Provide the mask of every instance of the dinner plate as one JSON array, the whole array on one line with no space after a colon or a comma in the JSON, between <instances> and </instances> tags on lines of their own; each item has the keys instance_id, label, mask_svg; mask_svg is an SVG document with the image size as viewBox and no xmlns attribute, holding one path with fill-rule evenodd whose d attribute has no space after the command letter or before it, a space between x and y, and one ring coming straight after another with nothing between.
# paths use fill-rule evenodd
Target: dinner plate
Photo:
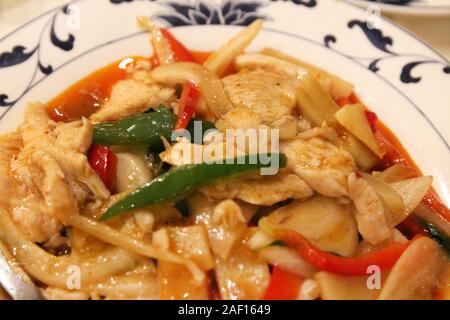
<instances>
[{"instance_id":1,"label":"dinner plate","mask_svg":"<svg viewBox=\"0 0 450 320\"><path fill-rule=\"evenodd\" d=\"M413 0L409 1L395 0L346 0L357 5L361 7L366 8L377 6L381 12L395 14L399 15L442 16L450 16L450 0Z\"/></svg>"},{"instance_id":2,"label":"dinner plate","mask_svg":"<svg viewBox=\"0 0 450 320\"><path fill-rule=\"evenodd\" d=\"M258 18L266 20L264 30L251 47L250 51L270 46L328 70L354 83L359 96L394 132L425 174L433 175L435 187L447 203L450 204L450 125L450 64L429 46L389 21L376 19L354 5L344 1L316 0L267 1L259 0L181 0L159 1L111 0L77 0L47 12L0 39L0 132L14 130L20 122L27 102L34 100L46 102L71 84L104 65L130 55L150 55L149 35L138 30L135 20L137 15L146 15L168 28L192 50L214 50L235 33Z\"/></svg>"}]
</instances>

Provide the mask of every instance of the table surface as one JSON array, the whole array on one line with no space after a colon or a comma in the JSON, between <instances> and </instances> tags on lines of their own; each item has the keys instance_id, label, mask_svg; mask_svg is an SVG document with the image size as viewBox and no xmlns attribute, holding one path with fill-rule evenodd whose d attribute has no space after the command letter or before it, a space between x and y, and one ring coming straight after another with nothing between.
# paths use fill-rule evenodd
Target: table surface
<instances>
[{"instance_id":1,"label":"table surface","mask_svg":"<svg viewBox=\"0 0 450 320\"><path fill-rule=\"evenodd\" d=\"M423 17L419 16L415 17L395 15L386 15L388 18L401 25L427 42L450 61L450 17ZM44 12L67 2L67 0L0 0L0 38L16 28L30 19Z\"/></svg>"}]
</instances>

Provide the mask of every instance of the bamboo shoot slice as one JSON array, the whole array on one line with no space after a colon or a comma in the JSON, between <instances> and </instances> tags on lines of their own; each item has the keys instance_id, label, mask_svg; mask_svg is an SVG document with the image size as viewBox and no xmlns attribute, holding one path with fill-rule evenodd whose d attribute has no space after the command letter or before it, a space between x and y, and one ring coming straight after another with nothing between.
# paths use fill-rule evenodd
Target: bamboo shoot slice
<instances>
[{"instance_id":1,"label":"bamboo shoot slice","mask_svg":"<svg viewBox=\"0 0 450 320\"><path fill-rule=\"evenodd\" d=\"M353 105L347 105L338 110L335 115L336 118L339 123L363 142L379 157L381 158L384 156L384 152L381 149L376 141L375 137L372 130L365 113L366 109L362 104L357 104Z\"/></svg>"},{"instance_id":2,"label":"bamboo shoot slice","mask_svg":"<svg viewBox=\"0 0 450 320\"><path fill-rule=\"evenodd\" d=\"M263 25L263 20L257 20L234 37L227 43L217 51L215 52L205 61L204 66L215 73L221 77L232 63L235 58L244 51L247 46L249 46L254 39L259 33Z\"/></svg>"},{"instance_id":3,"label":"bamboo shoot slice","mask_svg":"<svg viewBox=\"0 0 450 320\"><path fill-rule=\"evenodd\" d=\"M376 300L380 292L380 289L369 289L367 282L370 275L366 276L342 276L326 272L320 272L315 275L315 278L320 288L322 300Z\"/></svg>"}]
</instances>

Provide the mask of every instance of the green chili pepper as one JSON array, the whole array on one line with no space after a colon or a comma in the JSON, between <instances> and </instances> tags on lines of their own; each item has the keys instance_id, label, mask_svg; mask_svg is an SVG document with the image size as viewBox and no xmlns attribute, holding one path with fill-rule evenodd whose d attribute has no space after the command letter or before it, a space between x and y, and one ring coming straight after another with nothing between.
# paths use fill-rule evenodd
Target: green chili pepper
<instances>
[{"instance_id":1,"label":"green chili pepper","mask_svg":"<svg viewBox=\"0 0 450 320\"><path fill-rule=\"evenodd\" d=\"M269 168L275 163L263 163L262 159L271 159L276 158L278 161L278 168L285 168L287 161L285 154L263 154L236 158L229 165L225 159L222 164L218 163L214 163L210 164L206 163L183 166L169 171L132 193L109 208L105 214L99 219L102 221L107 220L124 212L144 207L150 205L154 205L169 202L175 202L187 197L196 190L202 187L212 184L221 180L238 177L247 174L256 172L263 168ZM256 161L250 161L256 159Z\"/></svg>"},{"instance_id":2,"label":"green chili pepper","mask_svg":"<svg viewBox=\"0 0 450 320\"><path fill-rule=\"evenodd\" d=\"M446 252L450 255L450 238L448 237L434 226L434 225L428 222L425 221L423 222L430 236L443 247Z\"/></svg>"},{"instance_id":3,"label":"green chili pepper","mask_svg":"<svg viewBox=\"0 0 450 320\"><path fill-rule=\"evenodd\" d=\"M164 106L160 106L155 112L151 112L128 118L120 121L100 124L94 126L93 143L106 146L117 145L147 145L152 146L162 144L161 137L164 137L170 140L177 118L170 109ZM202 135L208 129L214 128L214 124L206 121L202 121ZM201 121L194 119L190 124L190 130L193 131L193 121Z\"/></svg>"}]
</instances>

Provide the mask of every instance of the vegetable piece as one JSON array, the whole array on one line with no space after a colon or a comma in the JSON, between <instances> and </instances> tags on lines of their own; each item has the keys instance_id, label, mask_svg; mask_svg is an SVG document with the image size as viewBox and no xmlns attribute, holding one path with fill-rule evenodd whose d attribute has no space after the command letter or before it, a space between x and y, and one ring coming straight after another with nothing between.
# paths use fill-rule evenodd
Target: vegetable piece
<instances>
[{"instance_id":1,"label":"vegetable piece","mask_svg":"<svg viewBox=\"0 0 450 320\"><path fill-rule=\"evenodd\" d=\"M320 270L347 276L360 276L367 275L367 268L372 265L377 265L382 270L386 270L392 268L396 262L406 249L408 244L393 243L382 249L380 251L372 252L355 257L349 258L340 257L323 251L313 245L300 234L289 230L276 230L277 237L288 245L294 247L300 255L307 261Z\"/></svg>"},{"instance_id":2,"label":"vegetable piece","mask_svg":"<svg viewBox=\"0 0 450 320\"><path fill-rule=\"evenodd\" d=\"M213 117L217 118L231 110L233 106L226 93L221 79L211 71L200 65L195 63L185 62L180 62L167 65L163 65L156 68L151 72L151 77L155 82L171 85L175 85L181 83L191 83L197 86L200 90L201 95L204 99L208 107L207 110L197 109L197 112L204 115L209 118Z\"/></svg>"},{"instance_id":3,"label":"vegetable piece","mask_svg":"<svg viewBox=\"0 0 450 320\"><path fill-rule=\"evenodd\" d=\"M372 131L375 132L377 129L377 123L378 119L377 114L371 111L366 110L365 113L365 115Z\"/></svg>"},{"instance_id":4,"label":"vegetable piece","mask_svg":"<svg viewBox=\"0 0 450 320\"><path fill-rule=\"evenodd\" d=\"M366 111L365 107L361 104L357 104L353 105L347 105L338 110L335 115L336 118L340 124L368 146L371 151L373 151L380 159L385 155L377 143L370 124L366 115Z\"/></svg>"},{"instance_id":5,"label":"vegetable piece","mask_svg":"<svg viewBox=\"0 0 450 320\"><path fill-rule=\"evenodd\" d=\"M353 157L355 161L360 169L365 171L369 170L374 167L378 164L380 160L364 143L348 131L344 133L345 145Z\"/></svg>"},{"instance_id":6,"label":"vegetable piece","mask_svg":"<svg viewBox=\"0 0 450 320\"><path fill-rule=\"evenodd\" d=\"M194 262L203 270L206 271L210 270L214 268L214 260L210 250L207 231L206 232L205 225L199 225L184 227L169 227L168 230L170 241L170 250L177 253Z\"/></svg>"},{"instance_id":7,"label":"vegetable piece","mask_svg":"<svg viewBox=\"0 0 450 320\"><path fill-rule=\"evenodd\" d=\"M160 294L160 299L165 300L208 300L209 296L209 289L207 277L199 284L195 284L192 274L186 267L182 265L164 261L158 261L158 275Z\"/></svg>"},{"instance_id":8,"label":"vegetable piece","mask_svg":"<svg viewBox=\"0 0 450 320\"><path fill-rule=\"evenodd\" d=\"M116 155L118 159L117 172L117 179L116 188L118 193L127 192L133 191L152 180L152 175L149 168L148 168L144 158L140 157L134 153L128 152L117 152Z\"/></svg>"},{"instance_id":9,"label":"vegetable piece","mask_svg":"<svg viewBox=\"0 0 450 320\"><path fill-rule=\"evenodd\" d=\"M223 76L228 67L232 64L237 55L241 54L250 44L260 31L263 24L262 20L258 19L234 37L227 43L218 50L208 57L204 64L205 67L212 71L219 76Z\"/></svg>"},{"instance_id":10,"label":"vegetable piece","mask_svg":"<svg viewBox=\"0 0 450 320\"><path fill-rule=\"evenodd\" d=\"M436 242L426 237L421 237L411 243L411 244L397 262L389 274L380 293L379 300L408 300L431 299L433 289L438 280L439 275L448 263L442 250Z\"/></svg>"},{"instance_id":11,"label":"vegetable piece","mask_svg":"<svg viewBox=\"0 0 450 320\"><path fill-rule=\"evenodd\" d=\"M231 254L226 260L216 259L216 264L215 273L222 300L258 300L263 298L270 281L269 265L260 260L257 254L242 243L238 243L233 249Z\"/></svg>"},{"instance_id":12,"label":"vegetable piece","mask_svg":"<svg viewBox=\"0 0 450 320\"><path fill-rule=\"evenodd\" d=\"M379 179L382 180L387 183L391 183L412 178L417 177L417 173L413 168L399 164L395 164L382 172L374 172L373 175Z\"/></svg>"},{"instance_id":13,"label":"vegetable piece","mask_svg":"<svg viewBox=\"0 0 450 320\"><path fill-rule=\"evenodd\" d=\"M97 144L108 145L157 145L161 144L161 136L170 139L176 121L176 117L168 108L161 106L155 112L147 113L112 123L103 123L94 126L93 142Z\"/></svg>"},{"instance_id":14,"label":"vegetable piece","mask_svg":"<svg viewBox=\"0 0 450 320\"><path fill-rule=\"evenodd\" d=\"M401 181L389 184L397 193L402 199L404 205L404 209L402 213L392 217L392 221L394 226L398 224L404 220L413 210L415 210L431 187L433 181L432 177L420 177Z\"/></svg>"},{"instance_id":15,"label":"vegetable piece","mask_svg":"<svg viewBox=\"0 0 450 320\"><path fill-rule=\"evenodd\" d=\"M194 59L190 51L185 48L168 30L160 28L154 24L151 20L146 17L140 16L137 20L138 24L140 27L149 31L152 33L152 44L156 54L157 59L159 64L170 64L175 62L186 61L193 62Z\"/></svg>"},{"instance_id":16,"label":"vegetable piece","mask_svg":"<svg viewBox=\"0 0 450 320\"><path fill-rule=\"evenodd\" d=\"M274 229L286 229L298 232L322 250L336 253L343 256L352 256L356 251L358 243L358 234L351 207L340 206L334 199L317 195L306 201L301 201L297 200L286 206L279 208L268 216L260 220L260 225L264 231Z\"/></svg>"},{"instance_id":17,"label":"vegetable piece","mask_svg":"<svg viewBox=\"0 0 450 320\"><path fill-rule=\"evenodd\" d=\"M432 224L428 222L424 222L425 227L429 236L433 238L436 242L440 244L445 251L449 254L450 254L450 237L449 237L444 234L439 230Z\"/></svg>"},{"instance_id":18,"label":"vegetable piece","mask_svg":"<svg viewBox=\"0 0 450 320\"><path fill-rule=\"evenodd\" d=\"M319 84L310 73L304 76L302 87L297 92L297 99L300 111L303 117L317 127L322 127L323 123L334 126L339 124L334 116L339 109L339 106L335 103L331 97ZM379 161L379 159L364 143L346 129L343 132L342 144L346 147L353 157L359 168L363 170L368 170L375 166Z\"/></svg>"},{"instance_id":19,"label":"vegetable piece","mask_svg":"<svg viewBox=\"0 0 450 320\"><path fill-rule=\"evenodd\" d=\"M371 175L364 173L360 173L366 180L373 189L377 193L381 200L383 204L385 211L387 211L387 219L390 225L394 227L395 226L405 219L410 212L411 211L407 212L405 205L402 198L396 191L393 187L379 179L378 179Z\"/></svg>"},{"instance_id":20,"label":"vegetable piece","mask_svg":"<svg viewBox=\"0 0 450 320\"><path fill-rule=\"evenodd\" d=\"M271 280L263 299L266 300L297 300L299 295L300 287L303 281L301 277L284 270L276 266L274 266L272 270Z\"/></svg>"},{"instance_id":21,"label":"vegetable piece","mask_svg":"<svg viewBox=\"0 0 450 320\"><path fill-rule=\"evenodd\" d=\"M97 144L91 145L88 158L91 166L94 170L99 176L105 185L107 189L111 192L115 191L117 176L117 169L118 159L110 149L106 147Z\"/></svg>"},{"instance_id":22,"label":"vegetable piece","mask_svg":"<svg viewBox=\"0 0 450 320\"><path fill-rule=\"evenodd\" d=\"M291 273L303 278L312 278L317 271L312 265L307 262L301 257L298 254L294 249L286 247L281 241L276 241L272 243L272 245L259 250L258 252L259 256L266 261L271 265L276 266Z\"/></svg>"},{"instance_id":23,"label":"vegetable piece","mask_svg":"<svg viewBox=\"0 0 450 320\"><path fill-rule=\"evenodd\" d=\"M198 99L199 95L199 91L194 85L190 84L183 84L183 88L182 93L179 104L179 117L175 127L176 130L181 129L186 129L191 120L194 115L196 109L195 109Z\"/></svg>"},{"instance_id":24,"label":"vegetable piece","mask_svg":"<svg viewBox=\"0 0 450 320\"><path fill-rule=\"evenodd\" d=\"M232 200L226 200L219 203L214 209L211 215L211 218L209 222L209 238L212 250L214 254L223 260L227 259L236 243L241 240L247 228L247 225L240 206Z\"/></svg>"},{"instance_id":25,"label":"vegetable piece","mask_svg":"<svg viewBox=\"0 0 450 320\"><path fill-rule=\"evenodd\" d=\"M94 133L93 137L94 143L106 145L124 145L128 146L143 145L158 149L162 144L161 137L165 137L166 139L170 139L177 119L175 115L167 107L161 106L154 112L147 113L112 123L103 123L94 126ZM194 122L201 122L202 128L202 134L211 129L215 129L214 124L210 122L193 118L186 128L194 138Z\"/></svg>"},{"instance_id":26,"label":"vegetable piece","mask_svg":"<svg viewBox=\"0 0 450 320\"><path fill-rule=\"evenodd\" d=\"M275 58L281 59L304 68L313 74L317 78L320 83L331 81L332 85L331 92L330 92L334 99L345 98L350 97L353 91L354 87L352 84L346 81L341 78L315 66L305 62L299 60L274 49L270 48L264 48L261 52L262 54L274 57Z\"/></svg>"},{"instance_id":27,"label":"vegetable piece","mask_svg":"<svg viewBox=\"0 0 450 320\"><path fill-rule=\"evenodd\" d=\"M156 58L158 64L169 64L174 62L174 54L167 40L163 35L160 28L155 24L148 18L144 16L138 16L137 21L139 27L148 31L151 32L152 36L151 41L153 48L155 52Z\"/></svg>"},{"instance_id":28,"label":"vegetable piece","mask_svg":"<svg viewBox=\"0 0 450 320\"><path fill-rule=\"evenodd\" d=\"M189 50L180 42L166 29L160 29L162 35L165 39L173 54L173 62L194 62L195 60L193 56Z\"/></svg>"},{"instance_id":29,"label":"vegetable piece","mask_svg":"<svg viewBox=\"0 0 450 320\"><path fill-rule=\"evenodd\" d=\"M335 114L339 109L339 107L329 94L322 88L312 74L306 73L302 79L301 88L302 96L307 95L312 103L311 105L308 100L304 101L300 96L299 101L300 110L307 120L311 121L316 126L321 127L325 120L330 126L336 123ZM307 115L314 114L314 116L309 120Z\"/></svg>"},{"instance_id":30,"label":"vegetable piece","mask_svg":"<svg viewBox=\"0 0 450 320\"><path fill-rule=\"evenodd\" d=\"M422 219L431 223L444 233L448 237L450 237L450 210L446 206L437 196L431 189L425 196L422 201L417 208L413 212L415 216L422 218Z\"/></svg>"},{"instance_id":31,"label":"vegetable piece","mask_svg":"<svg viewBox=\"0 0 450 320\"><path fill-rule=\"evenodd\" d=\"M314 277L318 284L321 290L321 298L324 300L375 300L381 291L378 289L369 289L367 283L369 273L364 276L344 276L326 272L319 272Z\"/></svg>"},{"instance_id":32,"label":"vegetable piece","mask_svg":"<svg viewBox=\"0 0 450 320\"><path fill-rule=\"evenodd\" d=\"M210 164L205 163L194 165L189 165L173 169L144 186L110 207L107 211L101 218L102 221L109 219L123 212L151 205L169 202L175 202L185 197L197 189L226 178L234 178L245 174L252 173L263 168L270 168L271 164L264 164L260 159L272 159L272 157L278 158L279 169L285 167L287 162L285 154L266 154L264 155L258 155L256 163L250 161L255 155L235 159L231 165L227 163L223 164L216 163Z\"/></svg>"},{"instance_id":33,"label":"vegetable piece","mask_svg":"<svg viewBox=\"0 0 450 320\"><path fill-rule=\"evenodd\" d=\"M409 239L411 239L419 235L424 236L428 236L429 234L427 229L422 222L422 220L412 215L410 215L402 222L396 227L403 235Z\"/></svg>"}]
</instances>

